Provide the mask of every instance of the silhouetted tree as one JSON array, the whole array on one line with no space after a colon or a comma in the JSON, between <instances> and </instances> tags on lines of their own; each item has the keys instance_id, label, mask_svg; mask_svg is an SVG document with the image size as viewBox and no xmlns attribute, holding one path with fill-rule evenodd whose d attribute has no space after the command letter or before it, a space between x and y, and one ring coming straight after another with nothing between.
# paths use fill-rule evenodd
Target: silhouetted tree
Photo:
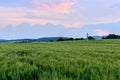
<instances>
[{"instance_id":1,"label":"silhouetted tree","mask_svg":"<svg viewBox=\"0 0 120 80\"><path fill-rule=\"evenodd\" d=\"M64 39L62 38L60 38L56 41L64 41Z\"/></svg>"},{"instance_id":2,"label":"silhouetted tree","mask_svg":"<svg viewBox=\"0 0 120 80\"><path fill-rule=\"evenodd\" d=\"M102 38L103 39L105 39L104 35Z\"/></svg>"},{"instance_id":3,"label":"silhouetted tree","mask_svg":"<svg viewBox=\"0 0 120 80\"><path fill-rule=\"evenodd\" d=\"M109 34L108 36L101 38L104 39L120 39L120 36L115 34Z\"/></svg>"},{"instance_id":4,"label":"silhouetted tree","mask_svg":"<svg viewBox=\"0 0 120 80\"><path fill-rule=\"evenodd\" d=\"M74 40L74 38L69 38L69 40Z\"/></svg>"},{"instance_id":5,"label":"silhouetted tree","mask_svg":"<svg viewBox=\"0 0 120 80\"><path fill-rule=\"evenodd\" d=\"M75 38L75 40L84 40L84 38Z\"/></svg>"},{"instance_id":6,"label":"silhouetted tree","mask_svg":"<svg viewBox=\"0 0 120 80\"><path fill-rule=\"evenodd\" d=\"M91 36L88 36L88 40L94 40L96 39Z\"/></svg>"},{"instance_id":7,"label":"silhouetted tree","mask_svg":"<svg viewBox=\"0 0 120 80\"><path fill-rule=\"evenodd\" d=\"M86 40L84 38L80 38L80 40Z\"/></svg>"}]
</instances>

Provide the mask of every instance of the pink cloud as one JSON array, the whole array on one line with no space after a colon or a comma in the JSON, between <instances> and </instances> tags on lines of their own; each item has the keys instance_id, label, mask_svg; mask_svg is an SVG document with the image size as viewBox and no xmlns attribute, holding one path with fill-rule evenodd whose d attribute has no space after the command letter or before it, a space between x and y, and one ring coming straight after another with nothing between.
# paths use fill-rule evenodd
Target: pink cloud
<instances>
[{"instance_id":1,"label":"pink cloud","mask_svg":"<svg viewBox=\"0 0 120 80\"><path fill-rule=\"evenodd\" d=\"M35 6L35 10L45 10L55 13L61 13L59 14L69 13L69 8L74 5L74 2L62 2L57 4L51 5L44 4L40 5L39 4L36 8ZM38 4L37 2L36 4Z\"/></svg>"},{"instance_id":2,"label":"pink cloud","mask_svg":"<svg viewBox=\"0 0 120 80\"><path fill-rule=\"evenodd\" d=\"M106 31L98 29L94 31L96 32L94 33L97 33L99 35L103 35L114 34L111 32Z\"/></svg>"},{"instance_id":3,"label":"pink cloud","mask_svg":"<svg viewBox=\"0 0 120 80\"><path fill-rule=\"evenodd\" d=\"M13 18L17 18L21 17L25 15L24 13L0 13L0 18L11 18L9 17Z\"/></svg>"},{"instance_id":4,"label":"pink cloud","mask_svg":"<svg viewBox=\"0 0 120 80\"><path fill-rule=\"evenodd\" d=\"M19 22L20 23L21 21L19 19L22 18L25 14L24 13L18 13L18 12L8 12L8 13L0 13L0 20L2 21L0 22L0 27L3 27L10 24L17 24ZM19 20L19 21L18 21Z\"/></svg>"}]
</instances>

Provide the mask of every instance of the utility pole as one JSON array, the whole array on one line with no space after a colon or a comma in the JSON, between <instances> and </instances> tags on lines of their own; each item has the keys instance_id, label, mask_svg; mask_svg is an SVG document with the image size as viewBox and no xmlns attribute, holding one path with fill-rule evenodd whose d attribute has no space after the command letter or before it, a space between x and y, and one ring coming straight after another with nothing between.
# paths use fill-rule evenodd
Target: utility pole
<instances>
[{"instance_id":1,"label":"utility pole","mask_svg":"<svg viewBox=\"0 0 120 80\"><path fill-rule=\"evenodd\" d=\"M87 34L87 40L90 40L88 39L89 35L87 32Z\"/></svg>"}]
</instances>

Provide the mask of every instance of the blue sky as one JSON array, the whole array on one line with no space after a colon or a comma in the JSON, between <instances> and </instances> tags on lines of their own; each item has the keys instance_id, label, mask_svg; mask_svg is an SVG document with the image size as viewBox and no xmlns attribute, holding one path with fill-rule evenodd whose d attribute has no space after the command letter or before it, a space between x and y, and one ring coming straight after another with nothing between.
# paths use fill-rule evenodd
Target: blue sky
<instances>
[{"instance_id":1,"label":"blue sky","mask_svg":"<svg viewBox=\"0 0 120 80\"><path fill-rule=\"evenodd\" d=\"M120 34L120 9L120 0L17 0L0 0L0 38L3 39L31 38L50 37L62 36L69 37L85 37L86 35L86 33L89 33L91 35L100 35L100 36L109 34L113 33L118 34Z\"/></svg>"}]
</instances>

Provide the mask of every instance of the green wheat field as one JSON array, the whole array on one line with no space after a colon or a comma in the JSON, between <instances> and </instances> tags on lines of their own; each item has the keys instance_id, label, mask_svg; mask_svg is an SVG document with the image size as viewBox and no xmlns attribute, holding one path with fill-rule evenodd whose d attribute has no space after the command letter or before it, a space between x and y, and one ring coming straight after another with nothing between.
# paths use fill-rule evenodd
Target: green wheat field
<instances>
[{"instance_id":1,"label":"green wheat field","mask_svg":"<svg viewBox=\"0 0 120 80\"><path fill-rule=\"evenodd\" d=\"M94 40L88 41L84 40L82 41L68 41L54 42L50 42L30 43L22 43L10 44L12 43L4 44L0 44L0 80L120 80L120 40Z\"/></svg>"}]
</instances>

